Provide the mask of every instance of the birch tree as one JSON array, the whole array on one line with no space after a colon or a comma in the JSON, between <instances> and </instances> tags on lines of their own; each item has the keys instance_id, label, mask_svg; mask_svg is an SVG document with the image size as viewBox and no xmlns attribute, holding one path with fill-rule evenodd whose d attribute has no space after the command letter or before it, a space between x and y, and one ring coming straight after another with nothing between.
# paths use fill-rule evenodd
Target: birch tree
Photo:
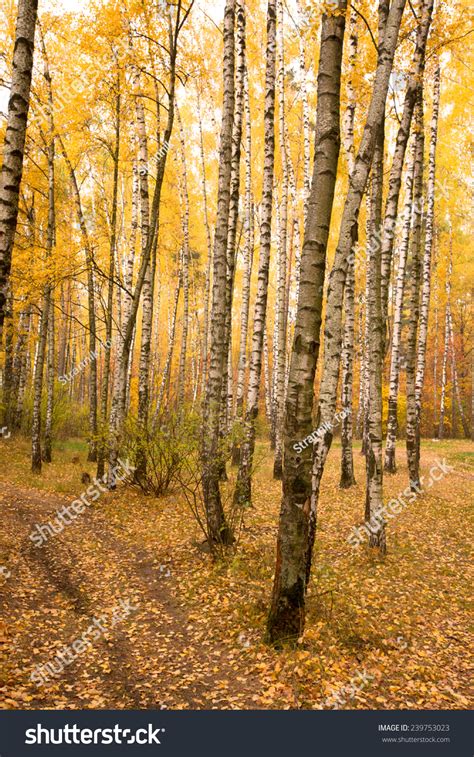
<instances>
[{"instance_id":1,"label":"birch tree","mask_svg":"<svg viewBox=\"0 0 474 757\"><path fill-rule=\"evenodd\" d=\"M430 137L426 209L425 218L425 230L421 300L417 352L417 358L415 384L416 424L415 436L417 448L417 456L420 460L420 443L421 429L422 399L425 371L431 286L432 253L434 222L435 196L436 156L440 95L440 70L438 59L435 64L433 90L433 107L430 128Z\"/></svg>"},{"instance_id":2,"label":"birch tree","mask_svg":"<svg viewBox=\"0 0 474 757\"><path fill-rule=\"evenodd\" d=\"M355 295L355 254L349 262L344 299L344 313L345 317L342 356L342 382L341 401L343 416L341 427L341 471L340 488L348 488L355 484L352 439L353 417L353 373L354 349ZM351 174L354 166L354 123L356 107L356 99L353 79L358 46L357 17L355 10L351 8L348 41L348 79L346 91L347 99L347 104L343 120L343 136L349 174Z\"/></svg>"},{"instance_id":3,"label":"birch tree","mask_svg":"<svg viewBox=\"0 0 474 757\"><path fill-rule=\"evenodd\" d=\"M7 297L12 255L19 209L19 194L23 171L27 123L30 100L30 93L33 65L35 32L37 17L38 0L18 0L18 6L12 67L11 85L9 96L6 129L3 145L2 166L0 176L0 344L1 344Z\"/></svg>"},{"instance_id":4,"label":"birch tree","mask_svg":"<svg viewBox=\"0 0 474 757\"><path fill-rule=\"evenodd\" d=\"M346 3L342 0L336 13L324 12L322 20L318 80L315 147L312 182L302 251L300 284L293 345L291 354L284 426L284 448L283 493L281 505L275 574L271 606L267 624L267 639L273 643L299 636L304 623L304 601L306 578L306 558L311 490L311 445L301 443L312 432L313 387L319 349L327 242L332 209L340 144L340 86Z\"/></svg>"},{"instance_id":5,"label":"birch tree","mask_svg":"<svg viewBox=\"0 0 474 757\"><path fill-rule=\"evenodd\" d=\"M282 479L282 462L283 448L282 431L285 393L286 361L287 301L287 278L288 210L289 188L289 157L285 136L285 71L284 48L283 13L283 0L277 0L277 56L278 72L277 76L279 115L279 140L282 176L281 185L280 219L278 240L277 263L276 332L276 358L274 367L276 383L274 396L275 406L275 454L273 474L276 479Z\"/></svg>"},{"instance_id":6,"label":"birch tree","mask_svg":"<svg viewBox=\"0 0 474 757\"><path fill-rule=\"evenodd\" d=\"M209 312L212 260L212 242L209 219L205 161L201 109L201 95L199 85L197 87L197 108L199 131L199 145L201 168L201 177L203 200L207 248L207 255L205 279L204 300L204 316L202 330L202 338L201 359L202 365L201 388L201 395L204 399L207 375L208 342L209 336Z\"/></svg>"},{"instance_id":7,"label":"birch tree","mask_svg":"<svg viewBox=\"0 0 474 757\"><path fill-rule=\"evenodd\" d=\"M416 364L420 306L421 258L422 210L424 154L424 131L422 91L420 87L416 108L415 119L415 159L413 189L413 220L410 244L410 256L409 277L410 281L409 296L409 314L406 357L406 391L407 403L406 440L407 458L411 491L418 491L420 485L419 474L419 445L417 439L416 406Z\"/></svg>"},{"instance_id":8,"label":"birch tree","mask_svg":"<svg viewBox=\"0 0 474 757\"><path fill-rule=\"evenodd\" d=\"M179 110L176 106L177 120L178 120L181 154L181 167L182 171L180 184L183 213L182 219L183 237L183 242L181 251L183 295L183 312L181 346L179 363L178 386L178 393L177 397L178 407L178 412L182 410L184 404L185 394L186 364L189 322L189 277L190 257L189 234L189 219L190 215L188 185L184 132L182 122L180 116Z\"/></svg>"},{"instance_id":9,"label":"birch tree","mask_svg":"<svg viewBox=\"0 0 474 757\"><path fill-rule=\"evenodd\" d=\"M226 331L227 276L227 244L231 183L232 138L233 130L235 96L234 81L235 59L235 42L234 37L236 0L226 0L224 15L223 105L222 109L216 225L215 229L213 259L213 280L210 333L210 358L203 424L202 471L203 491L209 540L221 544L230 544L233 540L233 534L226 522L219 489L220 467L219 440L220 436L221 403L223 388L223 381L227 359L225 347Z\"/></svg>"},{"instance_id":10,"label":"birch tree","mask_svg":"<svg viewBox=\"0 0 474 757\"><path fill-rule=\"evenodd\" d=\"M106 326L105 354L101 394L100 416L101 420L100 439L97 456L97 478L103 478L105 471L106 447L104 438L108 412L111 355L113 324L114 290L114 280L116 268L117 244L117 214L119 178L120 137L121 131L121 107L120 72L117 68L115 100L115 134L114 145L111 151L113 163L113 180L112 203L110 226L109 260L107 290ZM133 275L133 260L132 262L132 277Z\"/></svg>"},{"instance_id":11,"label":"birch tree","mask_svg":"<svg viewBox=\"0 0 474 757\"><path fill-rule=\"evenodd\" d=\"M65 146L63 139L58 135L57 139L66 164L70 179L84 249L87 279L88 315L89 343L89 352L91 356L95 356L97 340L96 309L94 263L94 250L90 239L84 214L77 176ZM97 361L92 357L89 368L89 438L88 461L97 461L97 412L98 408L97 395Z\"/></svg>"},{"instance_id":12,"label":"birch tree","mask_svg":"<svg viewBox=\"0 0 474 757\"><path fill-rule=\"evenodd\" d=\"M150 225L149 150L146 120L138 66L133 64L133 81L136 135L138 154L138 167L140 223L141 260L148 259L144 272L142 290L142 308L140 350L138 374L138 425L140 437L138 441L134 474L137 479L145 475L147 462L145 451L141 443L141 438L147 434L149 395L151 341L152 336L154 287L156 252L156 246L151 242ZM150 250L148 255L149 244Z\"/></svg>"},{"instance_id":13,"label":"birch tree","mask_svg":"<svg viewBox=\"0 0 474 757\"><path fill-rule=\"evenodd\" d=\"M398 262L395 287L395 299L389 380L388 414L386 443L384 467L385 471L392 473L396 473L396 441L398 425L398 399L400 372L400 361L403 309L407 259L410 237L413 208L413 190L414 150L408 163L405 184L405 191L404 218L401 239L399 247Z\"/></svg>"},{"instance_id":14,"label":"birch tree","mask_svg":"<svg viewBox=\"0 0 474 757\"><path fill-rule=\"evenodd\" d=\"M369 256L367 261L368 299L367 311L369 336L369 389L366 461L366 490L365 519L371 531L369 542L371 547L376 547L384 554L386 550L385 523L383 518L380 514L383 503L382 419L382 375L383 353L383 327L381 303L381 253L380 236L382 216L383 175L384 163L384 116L379 129L372 167L371 192L371 216L370 220L371 242L369 246ZM379 46L383 32L379 31ZM378 514L378 519L374 528L374 519ZM383 21L378 27L383 30ZM383 16L383 9L379 15ZM384 3L379 6L379 11Z\"/></svg>"},{"instance_id":15,"label":"birch tree","mask_svg":"<svg viewBox=\"0 0 474 757\"><path fill-rule=\"evenodd\" d=\"M274 126L276 61L276 0L268 0L267 13L266 67L265 82L264 131L265 140L262 195L260 222L260 245L257 288L254 306L253 325L244 434L242 443L238 473L234 496L234 501L244 507L251 503L251 481L255 443L255 422L258 415L268 292L269 268L271 244L272 208L274 172L274 149L275 145Z\"/></svg>"},{"instance_id":16,"label":"birch tree","mask_svg":"<svg viewBox=\"0 0 474 757\"><path fill-rule=\"evenodd\" d=\"M438 438L441 439L445 438L445 425L446 405L447 383L447 373L449 353L450 337L450 319L451 297L452 258L452 228L450 223L449 236L449 256L445 287L446 299L444 333L443 354L442 362L441 379L440 412L439 413Z\"/></svg>"},{"instance_id":17,"label":"birch tree","mask_svg":"<svg viewBox=\"0 0 474 757\"><path fill-rule=\"evenodd\" d=\"M44 366L49 334L48 377L49 386L47 407L48 421L48 431L46 439L46 461L51 462L51 435L54 369L54 344L52 318L52 287L51 274L48 270L48 278L44 288L41 310L37 353L34 371L33 388L34 388L31 439L32 444L31 461L32 473L40 473L42 468L41 434L42 430L42 412L41 408L42 398ZM46 240L45 263L49 265L56 239L55 182L55 144L56 138L53 111L53 97L49 64L43 35L42 32L40 36L43 56L44 70L44 76L47 86L47 111L48 133L42 137L46 147L48 173L48 212Z\"/></svg>"},{"instance_id":18,"label":"birch tree","mask_svg":"<svg viewBox=\"0 0 474 757\"><path fill-rule=\"evenodd\" d=\"M254 214L252 196L252 180L251 161L252 157L251 140L251 119L249 93L248 73L246 69L244 83L245 135L245 198L244 203L245 207L244 242L244 266L242 287L240 319L240 334L238 368L236 392L236 419L242 421L244 410L244 396L247 361L248 336L251 280L254 246ZM237 465L240 458L240 445L234 444L232 462Z\"/></svg>"},{"instance_id":19,"label":"birch tree","mask_svg":"<svg viewBox=\"0 0 474 757\"><path fill-rule=\"evenodd\" d=\"M409 77L404 102L403 110L397 136L388 185L382 234L382 258L381 279L382 295L381 293L382 320L387 323L387 309L390 275L392 264L393 245L395 234L403 167L415 103L418 96L420 81L422 80L425 65L426 47L431 23L434 0L423 0L420 17L417 25L413 67Z\"/></svg>"}]
</instances>

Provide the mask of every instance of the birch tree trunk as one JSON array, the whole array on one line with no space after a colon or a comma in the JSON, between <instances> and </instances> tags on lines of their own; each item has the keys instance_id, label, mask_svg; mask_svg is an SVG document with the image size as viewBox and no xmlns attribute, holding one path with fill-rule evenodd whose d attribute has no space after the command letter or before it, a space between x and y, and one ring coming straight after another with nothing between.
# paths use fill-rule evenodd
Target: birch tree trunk
<instances>
[{"instance_id":1,"label":"birch tree trunk","mask_svg":"<svg viewBox=\"0 0 474 757\"><path fill-rule=\"evenodd\" d=\"M358 352L359 374L359 387L358 408L356 422L356 434L358 439L363 439L364 423L364 365L366 349L365 348L364 310L365 297L363 292L360 292L358 298L358 317L357 321L358 325L357 331L358 335Z\"/></svg>"},{"instance_id":2,"label":"birch tree trunk","mask_svg":"<svg viewBox=\"0 0 474 757\"><path fill-rule=\"evenodd\" d=\"M235 81L235 89L234 116L232 132L232 148L229 211L227 237L227 251L226 300L224 348L224 370L222 386L222 401L220 425L220 436L222 443L225 435L229 432L232 412L232 308L234 292L236 262L237 254L237 229L239 214L240 180L240 161L244 102L245 56L245 14L243 0L236 0ZM227 477L225 461L221 461L220 480L225 481Z\"/></svg>"},{"instance_id":3,"label":"birch tree trunk","mask_svg":"<svg viewBox=\"0 0 474 757\"><path fill-rule=\"evenodd\" d=\"M62 138L58 135L58 141L69 173L86 258L89 340L89 350L92 358L89 365L89 442L88 461L95 462L97 458L97 363L95 357L97 336L95 306L94 254L87 229L76 174L65 148Z\"/></svg>"},{"instance_id":4,"label":"birch tree trunk","mask_svg":"<svg viewBox=\"0 0 474 757\"><path fill-rule=\"evenodd\" d=\"M140 213L141 263L148 257L144 272L142 291L142 311L139 368L138 387L138 426L140 436L146 436L148 432L147 425L148 420L150 365L155 268L155 248L151 242L150 227L149 170L149 160L148 139L142 93L140 86L140 78L138 68L134 69L134 82L135 110L138 150ZM147 465L146 452L138 439L134 476L138 479L145 475Z\"/></svg>"},{"instance_id":5,"label":"birch tree trunk","mask_svg":"<svg viewBox=\"0 0 474 757\"><path fill-rule=\"evenodd\" d=\"M421 419L422 409L422 397L424 382L426 358L426 353L431 286L431 271L434 219L436 155L440 93L440 73L439 60L435 64L433 95L433 108L430 129L430 138L427 195L427 207L425 217L425 233L422 280L421 302L417 351L417 357L415 387L416 421L415 438L417 459L420 460Z\"/></svg>"},{"instance_id":6,"label":"birch tree trunk","mask_svg":"<svg viewBox=\"0 0 474 757\"><path fill-rule=\"evenodd\" d=\"M384 114L389 82L401 21L406 0L392 0L379 53L375 78L369 109L359 149L349 182L349 186L343 210L333 267L329 278L325 326L325 343L323 370L319 398L318 423L328 430L317 438L314 447L312 489L306 559L306 586L309 580L317 517L317 509L321 478L333 438L332 427L336 406L342 336L341 318L345 283L349 258L357 237L359 211L374 153L377 137Z\"/></svg>"},{"instance_id":7,"label":"birch tree trunk","mask_svg":"<svg viewBox=\"0 0 474 757\"><path fill-rule=\"evenodd\" d=\"M310 134L310 111L308 99L306 64L305 47L303 35L300 35L299 46L300 88L302 103L303 131L304 180L304 224L306 224L309 200L311 188L311 157ZM297 3L300 22L301 20L301 11L300 0Z\"/></svg>"},{"instance_id":8,"label":"birch tree trunk","mask_svg":"<svg viewBox=\"0 0 474 757\"><path fill-rule=\"evenodd\" d=\"M110 374L113 320L114 282L117 248L117 212L118 190L120 145L120 113L121 105L120 82L120 73L118 70L116 83L115 124L115 141L113 153L113 177L112 208L110 226L109 267L107 288L106 335L101 401L101 419L100 440L97 457L97 477L102 481L105 471L106 447L105 442L105 427L107 422ZM132 262L132 276L133 274L133 260Z\"/></svg>"},{"instance_id":9,"label":"birch tree trunk","mask_svg":"<svg viewBox=\"0 0 474 757\"><path fill-rule=\"evenodd\" d=\"M269 353L267 332L265 328L263 340L263 358L264 380L265 408L267 424L270 426L272 421L272 384L269 359Z\"/></svg>"},{"instance_id":10,"label":"birch tree trunk","mask_svg":"<svg viewBox=\"0 0 474 757\"><path fill-rule=\"evenodd\" d=\"M264 156L263 179L260 225L260 245L257 290L254 306L253 327L249 368L249 374L244 436L241 448L240 462L234 496L234 502L246 507L251 504L251 482L255 441L255 424L258 413L268 292L273 194L275 137L274 132L276 51L276 0L268 0L267 9L267 28L264 122Z\"/></svg>"},{"instance_id":11,"label":"birch tree trunk","mask_svg":"<svg viewBox=\"0 0 474 757\"><path fill-rule=\"evenodd\" d=\"M371 193L371 221L370 225L371 239L367 264L368 286L368 306L367 310L369 329L369 402L367 447L366 454L366 488L365 519L371 533L369 545L378 549L382 555L386 552L385 522L382 514L383 496L382 415L383 327L381 304L381 248L380 237L382 217L383 176L384 168L384 116L379 131L372 166ZM383 0L379 7L380 18L379 29L379 45L383 36L383 15L389 4Z\"/></svg>"},{"instance_id":12,"label":"birch tree trunk","mask_svg":"<svg viewBox=\"0 0 474 757\"><path fill-rule=\"evenodd\" d=\"M354 125L356 105L356 95L354 85L354 75L356 63L358 46L357 21L357 14L354 8L351 8L350 15L350 21L348 41L348 78L346 90L347 104L343 119L343 139L348 165L348 173L351 174L354 167L355 158L354 135Z\"/></svg>"},{"instance_id":13,"label":"birch tree trunk","mask_svg":"<svg viewBox=\"0 0 474 757\"><path fill-rule=\"evenodd\" d=\"M447 380L447 370L449 351L449 341L450 329L449 327L450 319L451 279L452 273L452 229L450 225L449 254L449 259L445 285L446 297L445 320L443 353L441 379L441 387L440 408L438 434L439 439L445 439L445 424L446 402Z\"/></svg>"},{"instance_id":14,"label":"birch tree trunk","mask_svg":"<svg viewBox=\"0 0 474 757\"><path fill-rule=\"evenodd\" d=\"M227 281L227 245L231 182L232 141L234 116L235 92L234 86L235 52L234 34L235 20L235 0L226 0L224 15L224 50L223 73L224 84L218 186L217 213L214 243L210 360L203 423L202 472L203 490L209 540L214 543L229 544L233 542L233 535L226 521L220 495L219 482L220 469L219 436L223 380L227 356L225 349L226 327Z\"/></svg>"},{"instance_id":15,"label":"birch tree trunk","mask_svg":"<svg viewBox=\"0 0 474 757\"><path fill-rule=\"evenodd\" d=\"M401 121L397 135L394 154L389 179L382 234L382 264L381 275L382 297L382 322L387 323L388 296L392 259L393 245L395 234L404 159L410 131L410 127L420 82L423 77L426 47L432 16L434 0L424 0L421 12L421 17L417 27L413 69L408 81Z\"/></svg>"},{"instance_id":16,"label":"birch tree trunk","mask_svg":"<svg viewBox=\"0 0 474 757\"><path fill-rule=\"evenodd\" d=\"M371 237L371 216L372 212L370 191L368 192L366 202L366 236L365 259L365 282L364 305L364 319L362 365L362 397L363 401L362 424L362 434L361 455L367 455L369 423L370 368L370 348L369 344L370 330L369 308L370 292L370 280L369 269Z\"/></svg>"},{"instance_id":17,"label":"birch tree trunk","mask_svg":"<svg viewBox=\"0 0 474 757\"><path fill-rule=\"evenodd\" d=\"M407 166L405 193L404 218L401 241L399 247L399 255L395 289L395 303L390 368L387 431L384 468L389 473L396 473L396 442L398 426L398 397L400 373L400 356L403 308L405 285L406 267L410 237L413 206L413 187L414 157L415 141L413 147L413 152Z\"/></svg>"},{"instance_id":18,"label":"birch tree trunk","mask_svg":"<svg viewBox=\"0 0 474 757\"><path fill-rule=\"evenodd\" d=\"M407 341L406 378L407 413L406 426L406 440L407 458L411 491L418 491L420 486L419 475L419 447L417 443L416 404L416 365L420 302L421 258L422 206L423 187L424 143L424 132L422 90L420 86L415 116L415 137L416 145L413 190L414 203L413 210L413 224L410 249L410 261L409 276L410 282L408 334Z\"/></svg>"},{"instance_id":19,"label":"birch tree trunk","mask_svg":"<svg viewBox=\"0 0 474 757\"><path fill-rule=\"evenodd\" d=\"M355 294L355 270L354 261L350 260L348 268L345 295L345 317L342 356L342 386L341 401L343 416L341 426L341 471L340 488L349 488L356 483L354 471L352 439L353 417L353 370L354 348L354 316Z\"/></svg>"},{"instance_id":20,"label":"birch tree trunk","mask_svg":"<svg viewBox=\"0 0 474 757\"><path fill-rule=\"evenodd\" d=\"M284 91L285 77L283 11L283 0L277 0L277 12L278 16L277 29L277 53L278 73L277 78L279 110L279 135L281 168L282 172L281 189L280 218L277 262L276 341L277 347L275 372L276 382L274 399L275 403L275 453L273 475L275 479L281 480L283 475L283 442L282 433L284 406L286 367L287 296L287 256L288 205L289 187L289 157L285 137L285 95Z\"/></svg>"},{"instance_id":21,"label":"birch tree trunk","mask_svg":"<svg viewBox=\"0 0 474 757\"><path fill-rule=\"evenodd\" d=\"M242 421L244 409L244 394L247 363L247 352L249 317L251 277L253 260L254 242L254 217L252 200L251 147L251 119L247 70L246 69L244 83L245 135L245 221L244 266L242 288L240 320L240 335L236 397L236 418L238 422ZM232 463L237 466L240 456L240 445L235 443L233 447Z\"/></svg>"},{"instance_id":22,"label":"birch tree trunk","mask_svg":"<svg viewBox=\"0 0 474 757\"><path fill-rule=\"evenodd\" d=\"M125 261L123 277L124 283L124 293L123 318L121 324L121 331L124 331L130 316L132 304L133 277L136 247L136 241L138 229L138 214L139 192L138 168L136 160L133 160L132 175L132 197L130 234L128 244L128 254Z\"/></svg>"},{"instance_id":23,"label":"birch tree trunk","mask_svg":"<svg viewBox=\"0 0 474 757\"><path fill-rule=\"evenodd\" d=\"M204 313L202 345L202 358L201 397L204 401L207 376L208 351L209 333L209 311L211 279L212 259L212 242L209 219L206 180L206 172L201 111L200 91L198 86L197 91L197 107L199 127L199 144L201 164L201 175L204 210L204 217L206 233L207 247L207 255L204 296Z\"/></svg>"},{"instance_id":24,"label":"birch tree trunk","mask_svg":"<svg viewBox=\"0 0 474 757\"><path fill-rule=\"evenodd\" d=\"M180 270L178 278L178 283L175 292L172 318L171 323L169 345L161 382L159 389L153 423L155 427L159 419L163 404L164 395L169 382L173 352L175 344L175 338L177 314L182 277Z\"/></svg>"},{"instance_id":25,"label":"birch tree trunk","mask_svg":"<svg viewBox=\"0 0 474 757\"><path fill-rule=\"evenodd\" d=\"M344 304L345 317L342 356L342 391L341 400L343 416L341 427L341 471L340 488L349 488L356 483L354 472L352 439L353 417L353 376L354 342L355 296L355 259L351 258L348 268ZM355 91L353 81L358 44L357 27L357 14L351 8L348 44L349 69L346 93L347 97L347 104L343 120L343 133L344 143L348 164L348 173L351 174L354 167L354 124L356 105Z\"/></svg>"},{"instance_id":26,"label":"birch tree trunk","mask_svg":"<svg viewBox=\"0 0 474 757\"><path fill-rule=\"evenodd\" d=\"M68 337L69 321L68 316L69 300L66 299L66 286L69 293L71 286L70 282L60 282L60 292L59 296L61 319L58 328L58 344L57 367L58 376L64 375L65 371L66 359L68 344Z\"/></svg>"},{"instance_id":27,"label":"birch tree trunk","mask_svg":"<svg viewBox=\"0 0 474 757\"><path fill-rule=\"evenodd\" d=\"M51 290L49 284L47 284L43 296L36 358L34 371L33 390L32 429L31 431L32 449L32 473L41 473L42 465L41 442L41 429L42 421L41 406L43 383L43 376L48 330L48 322Z\"/></svg>"},{"instance_id":28,"label":"birch tree trunk","mask_svg":"<svg viewBox=\"0 0 474 757\"><path fill-rule=\"evenodd\" d=\"M25 306L20 312L18 326L18 334L15 346L12 369L13 371L13 390L11 400L11 409L10 420L12 428L18 428L17 415L18 400L20 393L20 388L25 377L26 352L28 348L28 339L30 324L30 306Z\"/></svg>"},{"instance_id":29,"label":"birch tree trunk","mask_svg":"<svg viewBox=\"0 0 474 757\"><path fill-rule=\"evenodd\" d=\"M25 315L25 326L20 333L21 346L18 352L18 387L15 407L14 420L13 424L15 428L21 429L23 417L23 411L26 388L28 380L29 364L29 351L28 342L32 319L31 306L29 306Z\"/></svg>"},{"instance_id":30,"label":"birch tree trunk","mask_svg":"<svg viewBox=\"0 0 474 757\"><path fill-rule=\"evenodd\" d=\"M13 248L19 208L19 193L22 176L33 64L35 31L36 25L38 0L18 0L18 6L12 67L11 84L8 105L7 120L3 146L3 159L0 177L0 345L2 337Z\"/></svg>"},{"instance_id":31,"label":"birch tree trunk","mask_svg":"<svg viewBox=\"0 0 474 757\"><path fill-rule=\"evenodd\" d=\"M461 395L459 385L458 375L456 367L456 359L454 337L451 308L449 308L449 330L451 361L451 367L453 386L453 391L462 425L464 435L466 439L470 438L469 428L462 403ZM454 429L453 431L453 437L454 435Z\"/></svg>"},{"instance_id":32,"label":"birch tree trunk","mask_svg":"<svg viewBox=\"0 0 474 757\"><path fill-rule=\"evenodd\" d=\"M301 249L302 245L301 238L298 202L298 194L295 173L289 156L288 161L289 194L292 213L290 228L290 239L288 261L285 313L286 321L285 374L283 406L286 400L286 392L289 369L289 359L296 315L296 305L298 297L301 268ZM285 131L286 153L291 156L290 144L287 125Z\"/></svg>"},{"instance_id":33,"label":"birch tree trunk","mask_svg":"<svg viewBox=\"0 0 474 757\"><path fill-rule=\"evenodd\" d=\"M46 373L47 383L47 397L43 457L43 461L47 463L52 463L52 445L53 423L54 401L55 358L55 329L54 302L51 295L50 309L48 321L47 352L47 369Z\"/></svg>"},{"instance_id":34,"label":"birch tree trunk","mask_svg":"<svg viewBox=\"0 0 474 757\"><path fill-rule=\"evenodd\" d=\"M119 341L116 354L120 355L126 346L125 337L127 326L132 313L133 297L133 285L136 249L136 243L138 232L139 193L140 189L137 162L134 157L132 167L132 191L131 226L128 244L128 253L124 265L124 301ZM116 399L120 393L119 388L122 379L122 375L116 366L112 391L112 398L109 422L109 429L115 429L118 421L118 403ZM127 378L123 395L123 408L121 412L124 413L128 407L132 369L133 351L135 339L135 329L132 334L131 346L127 356L126 374Z\"/></svg>"},{"instance_id":35,"label":"birch tree trunk","mask_svg":"<svg viewBox=\"0 0 474 757\"><path fill-rule=\"evenodd\" d=\"M48 393L49 431L47 441L49 460L51 460L51 435L54 370L54 344L53 327L49 325L49 319L53 317L51 312L52 298L52 284L48 271L48 280L44 287L37 352L35 364L33 386L33 411L31 436L32 440L32 473L40 473L42 468L41 437L41 427L42 423L41 408L44 366L48 335L50 330L50 352L48 360L48 378L51 385ZM44 140L47 145L48 177L48 214L46 248L46 263L48 264L54 249L56 238L55 195L55 132L53 112L53 99L49 64L42 33L41 38L44 66L44 77L47 83L48 91L48 100L47 113L49 134Z\"/></svg>"},{"instance_id":36,"label":"birch tree trunk","mask_svg":"<svg viewBox=\"0 0 474 757\"><path fill-rule=\"evenodd\" d=\"M189 271L190 259L189 236L189 202L185 146L184 131L178 108L176 108L180 139L182 166L181 188L182 204L182 215L183 243L181 252L182 262L183 306L183 314L181 344L178 379L178 394L177 398L178 412L182 412L184 406L185 396L186 364L189 321Z\"/></svg>"},{"instance_id":37,"label":"birch tree trunk","mask_svg":"<svg viewBox=\"0 0 474 757\"><path fill-rule=\"evenodd\" d=\"M434 323L433 368L433 435L436 439L438 432L438 422L437 418L438 400L438 362L439 340L439 282L436 251L436 247L435 245L434 256L434 315L435 325Z\"/></svg>"},{"instance_id":38,"label":"birch tree trunk","mask_svg":"<svg viewBox=\"0 0 474 757\"><path fill-rule=\"evenodd\" d=\"M301 275L293 345L291 354L284 426L284 450L283 495L281 504L275 573L271 606L267 624L267 638L272 644L299 637L304 625L304 613L306 578L305 558L307 547L309 509L311 494L311 445L303 440L312 432L313 388L320 343L320 331L327 244L333 201L340 144L340 87L346 4L344 0L339 5L338 14L324 13L322 20L318 78L315 148L312 183L301 260Z\"/></svg>"}]
</instances>

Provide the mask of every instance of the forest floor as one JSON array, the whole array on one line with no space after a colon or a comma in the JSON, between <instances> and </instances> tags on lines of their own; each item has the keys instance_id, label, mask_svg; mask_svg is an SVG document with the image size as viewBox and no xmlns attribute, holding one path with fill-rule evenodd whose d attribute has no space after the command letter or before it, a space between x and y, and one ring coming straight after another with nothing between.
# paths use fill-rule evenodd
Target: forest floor
<instances>
[{"instance_id":1,"label":"forest floor","mask_svg":"<svg viewBox=\"0 0 474 757\"><path fill-rule=\"evenodd\" d=\"M364 458L355 452L357 485L349 490L339 490L339 446L332 450L323 481L313 578L308 592L306 629L296 648L279 652L263 644L263 633L272 581L281 484L271 478L272 457L267 444L259 445L259 463L254 486L254 507L247 512L237 548L224 563L215 563L197 546L203 537L178 491L156 500L124 487L104 494L62 531L37 548L28 537L35 525L46 523L85 489L79 478L84 469L95 475L92 465L72 463L75 454L85 461L85 444L73 440L59 445L52 464L44 466L42 477L30 474L27 441L0 438L0 658L2 665L0 707L17 709L78 708L220 708L417 708L464 709L469 706L469 684L473 631L470 627L469 604L473 583L471 554L474 489L474 446L464 441L424 442L421 457L427 490L388 522L388 554L381 560L365 546L351 547L347 540L353 526L362 524L364 501ZM33 670L53 659L57 650L73 644L101 616L103 629L59 674L40 686L29 679ZM398 474L385 477L386 496L396 496L408 486L404 451L400 444ZM431 467L444 458L454 469L429 486ZM129 608L118 618L116 607Z\"/></svg>"}]
</instances>

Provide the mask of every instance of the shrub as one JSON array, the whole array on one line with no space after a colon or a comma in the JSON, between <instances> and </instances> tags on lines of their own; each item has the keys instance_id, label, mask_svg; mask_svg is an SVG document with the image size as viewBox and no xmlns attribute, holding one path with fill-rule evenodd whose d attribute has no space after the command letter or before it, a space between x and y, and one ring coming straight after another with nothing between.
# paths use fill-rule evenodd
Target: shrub
<instances>
[{"instance_id":1,"label":"shrub","mask_svg":"<svg viewBox=\"0 0 474 757\"><path fill-rule=\"evenodd\" d=\"M125 456L134 461L136 468L133 479L131 483L137 485L146 494L151 494L157 497L162 496L178 483L180 471L186 458L196 454L198 434L196 417L190 416L184 416L168 413L160 416L154 423L150 423L146 429L134 419L128 419L124 432L123 449Z\"/></svg>"}]
</instances>

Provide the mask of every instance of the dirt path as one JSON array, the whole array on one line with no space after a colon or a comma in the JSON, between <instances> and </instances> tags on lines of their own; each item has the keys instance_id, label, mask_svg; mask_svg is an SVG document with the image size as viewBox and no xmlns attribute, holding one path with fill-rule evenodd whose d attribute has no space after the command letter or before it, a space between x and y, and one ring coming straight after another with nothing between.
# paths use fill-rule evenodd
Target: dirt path
<instances>
[{"instance_id":1,"label":"dirt path","mask_svg":"<svg viewBox=\"0 0 474 757\"><path fill-rule=\"evenodd\" d=\"M220 679L236 676L236 671L226 663L225 650L204 646L194 632L193 624L180 599L180 589L168 556L152 554L145 549L132 547L113 533L99 508L90 507L73 523L38 547L28 537L36 523L48 523L70 499L3 484L0 502L7 529L19 546L15 566L0 590L7 641L0 646L8 658L9 690L14 703L17 688L19 697L27 707L42 707L46 699L49 706L131 708L190 707L214 707ZM37 687L29 678L36 665L46 664L64 644L70 646L101 615L109 619L102 624L107 630L70 664L48 683ZM135 609L111 628L110 619L121 599ZM232 682L231 690L255 693L255 682L243 678ZM220 707L233 706L225 697L218 702Z\"/></svg>"}]
</instances>

